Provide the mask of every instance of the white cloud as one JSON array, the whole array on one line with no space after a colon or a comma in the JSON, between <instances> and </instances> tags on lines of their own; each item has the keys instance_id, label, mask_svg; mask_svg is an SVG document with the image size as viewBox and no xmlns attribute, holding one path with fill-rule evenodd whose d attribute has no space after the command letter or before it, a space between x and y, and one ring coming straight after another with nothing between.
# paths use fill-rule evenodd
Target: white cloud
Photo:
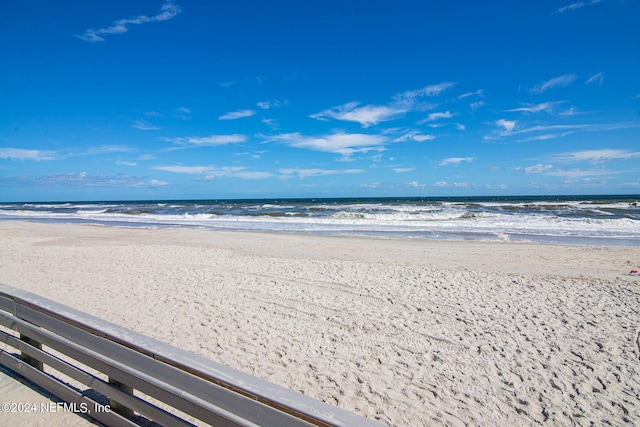
<instances>
[{"instance_id":1,"label":"white cloud","mask_svg":"<svg viewBox=\"0 0 640 427\"><path fill-rule=\"evenodd\" d=\"M269 178L274 175L268 172L256 171L252 171L248 170L244 167L224 167L220 168L216 168L209 170L203 180L210 180L219 178L223 177L238 178L247 180L260 179L265 179Z\"/></svg>"},{"instance_id":2,"label":"white cloud","mask_svg":"<svg viewBox=\"0 0 640 427\"><path fill-rule=\"evenodd\" d=\"M293 147L340 154L347 158L355 153L362 153L372 151L384 151L385 138L376 135L358 134L350 134L341 132L324 136L316 137L303 136L299 133L280 134L267 139L271 141L281 142Z\"/></svg>"},{"instance_id":3,"label":"white cloud","mask_svg":"<svg viewBox=\"0 0 640 427\"><path fill-rule=\"evenodd\" d=\"M576 132L572 131L567 131L569 132L552 133L537 135L530 137L519 139L518 142L539 141L545 141L553 139L561 138L574 133Z\"/></svg>"},{"instance_id":4,"label":"white cloud","mask_svg":"<svg viewBox=\"0 0 640 427\"><path fill-rule=\"evenodd\" d=\"M586 6L596 4L601 2L604 0L593 0L589 1L580 1L562 7L556 10L556 13L565 13L563 12L579 9Z\"/></svg>"},{"instance_id":5,"label":"white cloud","mask_svg":"<svg viewBox=\"0 0 640 427\"><path fill-rule=\"evenodd\" d=\"M256 114L256 112L252 110L246 109L245 110L241 110L227 113L218 117L219 120L233 120L243 118L250 117Z\"/></svg>"},{"instance_id":6,"label":"white cloud","mask_svg":"<svg viewBox=\"0 0 640 427\"><path fill-rule=\"evenodd\" d=\"M392 101L385 105L366 105L360 106L359 102L351 102L338 106L310 115L310 117L319 120L326 120L335 119L360 123L364 128L383 122L393 120L406 113L413 111L425 111L435 108L436 104L418 102L418 99L426 96L435 96L454 86L456 83L444 82L439 84L431 85L415 90L405 92L395 95Z\"/></svg>"},{"instance_id":7,"label":"white cloud","mask_svg":"<svg viewBox=\"0 0 640 427\"><path fill-rule=\"evenodd\" d=\"M547 81L541 83L537 85L531 89L531 93L536 94L541 94L546 91L553 88L560 87L564 87L570 84L577 79L575 75L568 74L557 77L555 77Z\"/></svg>"},{"instance_id":8,"label":"white cloud","mask_svg":"<svg viewBox=\"0 0 640 427\"><path fill-rule=\"evenodd\" d=\"M48 160L55 160L59 158L55 152L51 151L47 151L32 149L8 148L0 148L0 159L19 160L43 161Z\"/></svg>"},{"instance_id":9,"label":"white cloud","mask_svg":"<svg viewBox=\"0 0 640 427\"><path fill-rule=\"evenodd\" d=\"M416 135L412 135L411 138L412 139L418 142L423 142L435 139L435 136L430 134L425 135L417 134Z\"/></svg>"},{"instance_id":10,"label":"white cloud","mask_svg":"<svg viewBox=\"0 0 640 427\"><path fill-rule=\"evenodd\" d=\"M283 100L277 100L269 101L257 102L257 106L262 109L269 109L279 107L283 105L288 105L289 101L285 99Z\"/></svg>"},{"instance_id":11,"label":"white cloud","mask_svg":"<svg viewBox=\"0 0 640 427\"><path fill-rule=\"evenodd\" d=\"M168 184L157 180L152 180L148 181L141 177L122 175L115 175L113 176L101 174L95 175L84 172L77 173L64 173L39 176L34 176L30 175L15 178L11 180L19 184L44 186L45 185L54 185L80 187L138 188L146 188Z\"/></svg>"},{"instance_id":12,"label":"white cloud","mask_svg":"<svg viewBox=\"0 0 640 427\"><path fill-rule=\"evenodd\" d=\"M394 139L393 142L403 142L408 140L412 140L418 142L423 142L435 139L435 136L430 134L422 134L418 131L409 131L411 132L406 132Z\"/></svg>"},{"instance_id":13,"label":"white cloud","mask_svg":"<svg viewBox=\"0 0 640 427\"><path fill-rule=\"evenodd\" d=\"M517 121L511 121L503 119L500 119L495 122L498 127L502 128L502 133L507 134L513 132L516 126Z\"/></svg>"},{"instance_id":14,"label":"white cloud","mask_svg":"<svg viewBox=\"0 0 640 427\"><path fill-rule=\"evenodd\" d=\"M152 186L165 186L169 184L167 182L153 179L149 181L149 184Z\"/></svg>"},{"instance_id":15,"label":"white cloud","mask_svg":"<svg viewBox=\"0 0 640 427\"><path fill-rule=\"evenodd\" d=\"M542 135L537 135L518 141L545 140L565 136L575 132L601 132L640 127L640 122L622 122L594 124L584 124L568 125L564 124L552 125L541 125L526 127L521 127L516 130L517 122L500 119L494 123L502 129L492 135L488 135L483 138L486 140L495 140L497 135L498 137L518 135L531 133L542 132L547 133Z\"/></svg>"},{"instance_id":16,"label":"white cloud","mask_svg":"<svg viewBox=\"0 0 640 427\"><path fill-rule=\"evenodd\" d=\"M191 119L191 110L185 107L179 107L174 110L173 117L184 120L188 120Z\"/></svg>"},{"instance_id":17,"label":"white cloud","mask_svg":"<svg viewBox=\"0 0 640 427\"><path fill-rule=\"evenodd\" d=\"M161 128L152 124L145 120L141 119L142 120L136 120L132 122L131 127L141 130L160 130Z\"/></svg>"},{"instance_id":18,"label":"white cloud","mask_svg":"<svg viewBox=\"0 0 640 427\"><path fill-rule=\"evenodd\" d=\"M604 74L603 72L599 72L593 75L585 82L586 84L597 83L601 86L604 80Z\"/></svg>"},{"instance_id":19,"label":"white cloud","mask_svg":"<svg viewBox=\"0 0 640 427\"><path fill-rule=\"evenodd\" d=\"M350 121L359 123L365 128L382 122L391 120L409 111L406 107L392 106L386 106L366 105L358 108L358 102L351 102L341 106L335 107L312 115L309 117L319 120L335 119L345 121Z\"/></svg>"},{"instance_id":20,"label":"white cloud","mask_svg":"<svg viewBox=\"0 0 640 427\"><path fill-rule=\"evenodd\" d=\"M580 161L599 162L615 160L626 160L640 158L640 152L618 149L602 149L600 150L584 150L564 153L553 156L554 159L566 161Z\"/></svg>"},{"instance_id":21,"label":"white cloud","mask_svg":"<svg viewBox=\"0 0 640 427\"><path fill-rule=\"evenodd\" d=\"M558 169L553 171L548 172L547 175L563 177L573 179L595 176L612 175L620 172L609 171L597 169L595 170L583 170L579 169L567 170L562 170Z\"/></svg>"},{"instance_id":22,"label":"white cloud","mask_svg":"<svg viewBox=\"0 0 640 427\"><path fill-rule=\"evenodd\" d=\"M110 144L112 145L103 145L95 147L91 147L87 150L86 154L88 155L118 153L128 152L132 152L137 151L137 149L123 145Z\"/></svg>"},{"instance_id":23,"label":"white cloud","mask_svg":"<svg viewBox=\"0 0 640 427\"><path fill-rule=\"evenodd\" d=\"M127 166L132 167L137 166L137 163L133 162L123 161L116 161L115 164L119 166Z\"/></svg>"},{"instance_id":24,"label":"white cloud","mask_svg":"<svg viewBox=\"0 0 640 427\"><path fill-rule=\"evenodd\" d=\"M506 110L508 112L519 112L532 113L543 112L551 113L555 106L567 102L565 101L557 101L553 102L548 102L537 104L526 104L522 107Z\"/></svg>"},{"instance_id":25,"label":"white cloud","mask_svg":"<svg viewBox=\"0 0 640 427\"><path fill-rule=\"evenodd\" d=\"M403 173L410 172L415 170L415 168L393 168L392 170L396 173Z\"/></svg>"},{"instance_id":26,"label":"white cloud","mask_svg":"<svg viewBox=\"0 0 640 427\"><path fill-rule=\"evenodd\" d=\"M213 135L205 137L187 137L165 138L162 139L180 145L209 146L216 146L243 142L247 140L246 135L236 134L232 134L228 135Z\"/></svg>"},{"instance_id":27,"label":"white cloud","mask_svg":"<svg viewBox=\"0 0 640 427\"><path fill-rule=\"evenodd\" d=\"M476 102L471 102L473 103L469 104L469 108L473 109L471 110L475 110L479 108L480 108L485 105L485 102L483 101L478 101Z\"/></svg>"},{"instance_id":28,"label":"white cloud","mask_svg":"<svg viewBox=\"0 0 640 427\"><path fill-rule=\"evenodd\" d=\"M184 174L202 174L212 169L210 166L190 166L177 165L173 166L156 166L152 169L158 170L175 173Z\"/></svg>"},{"instance_id":29,"label":"white cloud","mask_svg":"<svg viewBox=\"0 0 640 427\"><path fill-rule=\"evenodd\" d=\"M371 189L377 189L382 188L382 184L379 182L374 182L370 183L360 184L361 189L362 188Z\"/></svg>"},{"instance_id":30,"label":"white cloud","mask_svg":"<svg viewBox=\"0 0 640 427\"><path fill-rule=\"evenodd\" d=\"M361 173L365 171L361 169L351 169L335 170L331 169L311 168L284 168L279 170L282 179L288 179L293 177L297 177L303 179L308 177L321 176L335 175L340 174L352 174Z\"/></svg>"},{"instance_id":31,"label":"white cloud","mask_svg":"<svg viewBox=\"0 0 640 427\"><path fill-rule=\"evenodd\" d=\"M462 99L465 98L472 96L476 96L483 97L484 95L484 91L485 90L481 89L473 92L468 92L458 96L458 99Z\"/></svg>"},{"instance_id":32,"label":"white cloud","mask_svg":"<svg viewBox=\"0 0 640 427\"><path fill-rule=\"evenodd\" d=\"M542 164L537 164L537 165L526 167L524 169L525 173L530 174L537 174L545 172L547 172L553 169L553 165L549 164L544 165Z\"/></svg>"},{"instance_id":33,"label":"white cloud","mask_svg":"<svg viewBox=\"0 0 640 427\"><path fill-rule=\"evenodd\" d=\"M264 124L271 128L272 130L276 130L280 128L279 124L278 123L275 119L269 118L264 118L260 121Z\"/></svg>"},{"instance_id":34,"label":"white cloud","mask_svg":"<svg viewBox=\"0 0 640 427\"><path fill-rule=\"evenodd\" d=\"M409 187L414 188L424 188L427 186L424 184L422 184L417 181L412 181L405 184Z\"/></svg>"},{"instance_id":35,"label":"white cloud","mask_svg":"<svg viewBox=\"0 0 640 427\"><path fill-rule=\"evenodd\" d=\"M407 91L396 95L395 99L400 100L412 100L423 97L428 96L436 96L455 86L457 84L453 82L444 82L437 84L429 85L417 90Z\"/></svg>"},{"instance_id":36,"label":"white cloud","mask_svg":"<svg viewBox=\"0 0 640 427\"><path fill-rule=\"evenodd\" d=\"M200 180L211 180L222 177L228 177L246 179L265 179L273 176L270 172L251 171L244 167L235 167L237 166L227 167L201 166L193 166L175 165L173 166L157 166L152 169L181 174L205 175Z\"/></svg>"},{"instance_id":37,"label":"white cloud","mask_svg":"<svg viewBox=\"0 0 640 427\"><path fill-rule=\"evenodd\" d=\"M451 118L455 115L449 111L444 111L446 112L436 112L429 114L429 116L425 119L420 121L418 124L426 123L427 122Z\"/></svg>"},{"instance_id":38,"label":"white cloud","mask_svg":"<svg viewBox=\"0 0 640 427\"><path fill-rule=\"evenodd\" d=\"M161 12L154 16L139 15L133 18L121 19L113 22L111 26L99 29L89 29L80 35L75 36L87 42L100 42L104 41L103 35L112 34L121 34L127 32L130 25L137 25L147 23L166 21L173 18L181 12L181 8L169 1L166 1L161 7Z\"/></svg>"},{"instance_id":39,"label":"white cloud","mask_svg":"<svg viewBox=\"0 0 640 427\"><path fill-rule=\"evenodd\" d=\"M440 166L451 165L455 165L457 166L463 162L467 162L469 163L473 161L475 159L472 157L467 157L463 158L459 157L454 157L450 158L444 159L438 163Z\"/></svg>"},{"instance_id":40,"label":"white cloud","mask_svg":"<svg viewBox=\"0 0 640 427\"><path fill-rule=\"evenodd\" d=\"M558 113L561 116L569 117L581 114L574 106L572 106L567 109Z\"/></svg>"}]
</instances>

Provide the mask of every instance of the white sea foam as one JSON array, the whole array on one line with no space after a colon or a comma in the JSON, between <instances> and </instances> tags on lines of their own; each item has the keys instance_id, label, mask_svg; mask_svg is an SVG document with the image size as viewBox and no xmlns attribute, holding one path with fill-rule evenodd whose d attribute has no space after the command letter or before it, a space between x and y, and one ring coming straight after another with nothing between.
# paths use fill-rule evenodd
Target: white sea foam
<instances>
[{"instance_id":1,"label":"white sea foam","mask_svg":"<svg viewBox=\"0 0 640 427\"><path fill-rule=\"evenodd\" d=\"M196 227L200 228L333 234L368 235L408 238L468 238L498 240L548 240L587 239L623 241L627 244L640 244L640 209L627 202L563 201L536 200L511 203L473 200L420 203L380 202L365 203L323 202L285 203L281 202L235 203L231 201L216 203L196 202L172 203L100 203L28 204L0 205L0 219L21 219L62 222L87 222L106 225L148 227Z\"/></svg>"}]
</instances>

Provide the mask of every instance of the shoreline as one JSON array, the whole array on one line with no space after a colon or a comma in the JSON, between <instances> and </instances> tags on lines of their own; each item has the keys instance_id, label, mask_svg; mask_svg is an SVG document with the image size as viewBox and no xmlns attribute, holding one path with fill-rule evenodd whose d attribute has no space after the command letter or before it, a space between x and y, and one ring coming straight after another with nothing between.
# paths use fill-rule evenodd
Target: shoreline
<instances>
[{"instance_id":1,"label":"shoreline","mask_svg":"<svg viewBox=\"0 0 640 427\"><path fill-rule=\"evenodd\" d=\"M409 240L167 228L153 229L0 221L0 280L233 367L389 425L538 424L547 420L555 424L585 423L607 419L617 424L640 421L640 403L631 397L640 394L640 368L636 343L640 318L640 277L627 274L640 264L640 247L557 245L494 242Z\"/></svg>"},{"instance_id":2,"label":"shoreline","mask_svg":"<svg viewBox=\"0 0 640 427\"><path fill-rule=\"evenodd\" d=\"M221 226L189 225L168 222L164 223L155 222L109 221L93 219L33 219L17 217L0 217L0 222L21 222L57 225L71 225L136 229L160 230L167 229L178 229L235 233L280 234L295 236L304 236L339 237L359 239L381 239L436 242L440 241L456 243L463 242L532 244L570 246L609 247L640 247L640 240L627 237L559 235L526 234L513 232L507 233L501 233L493 231L443 231L439 232L431 231L390 231L340 230L326 231L310 230L306 231L277 229L269 230L262 227L254 228L234 227L230 225Z\"/></svg>"}]
</instances>

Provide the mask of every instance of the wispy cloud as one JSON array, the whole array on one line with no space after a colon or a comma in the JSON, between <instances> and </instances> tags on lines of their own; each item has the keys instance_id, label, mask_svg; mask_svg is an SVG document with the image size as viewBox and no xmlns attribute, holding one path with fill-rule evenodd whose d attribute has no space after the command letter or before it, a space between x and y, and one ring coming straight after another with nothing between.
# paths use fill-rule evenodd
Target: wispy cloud
<instances>
[{"instance_id":1,"label":"wispy cloud","mask_svg":"<svg viewBox=\"0 0 640 427\"><path fill-rule=\"evenodd\" d=\"M572 179L585 178L595 176L599 176L612 175L622 173L617 171L610 171L602 169L585 170L581 169L574 169L570 170L556 169L546 173L547 175L556 176Z\"/></svg>"},{"instance_id":2,"label":"wispy cloud","mask_svg":"<svg viewBox=\"0 0 640 427\"><path fill-rule=\"evenodd\" d=\"M209 166L192 166L176 165L171 166L156 166L152 169L158 170L175 173L182 174L201 174L213 169Z\"/></svg>"},{"instance_id":3,"label":"wispy cloud","mask_svg":"<svg viewBox=\"0 0 640 427\"><path fill-rule=\"evenodd\" d=\"M181 174L203 175L199 180L211 180L224 177L247 179L264 179L274 176L270 172L252 171L245 167L235 166L220 167L210 166L194 166L175 165L171 166L156 166L152 169Z\"/></svg>"},{"instance_id":4,"label":"wispy cloud","mask_svg":"<svg viewBox=\"0 0 640 427\"><path fill-rule=\"evenodd\" d=\"M602 168L588 169L565 169L549 164L539 163L535 165L524 167L519 167L521 166L510 168L513 170L522 171L526 174L537 174L561 177L569 179L578 179L599 176L611 175L621 173L618 171L610 171Z\"/></svg>"},{"instance_id":5,"label":"wispy cloud","mask_svg":"<svg viewBox=\"0 0 640 427\"><path fill-rule=\"evenodd\" d=\"M538 125L534 126L518 126L518 122L501 119L494 122L498 128L497 132L494 132L493 136L486 136L485 139L490 141L496 135L500 137L527 134L540 132L544 134L553 134L556 136L564 136L574 132L599 132L610 131L640 127L640 122L621 122L594 124L596 123L570 124ZM528 138L527 140L540 139L552 139L550 138L540 138L536 136Z\"/></svg>"},{"instance_id":6,"label":"wispy cloud","mask_svg":"<svg viewBox=\"0 0 640 427\"><path fill-rule=\"evenodd\" d=\"M395 96L395 100L415 100L416 98L436 96L455 86L457 84L453 82L444 82L440 83L426 86L420 89L403 92Z\"/></svg>"},{"instance_id":7,"label":"wispy cloud","mask_svg":"<svg viewBox=\"0 0 640 427\"><path fill-rule=\"evenodd\" d=\"M552 157L557 160L568 161L577 161L600 162L615 160L626 160L640 158L640 151L634 151L619 149L602 149L598 150L583 150L558 154Z\"/></svg>"},{"instance_id":8,"label":"wispy cloud","mask_svg":"<svg viewBox=\"0 0 640 427\"><path fill-rule=\"evenodd\" d=\"M231 134L227 135L213 135L202 137L187 137L165 138L163 140L179 145L206 146L215 146L238 143L244 142L248 139L246 135L238 134Z\"/></svg>"},{"instance_id":9,"label":"wispy cloud","mask_svg":"<svg viewBox=\"0 0 640 427\"><path fill-rule=\"evenodd\" d=\"M423 111L435 108L436 104L418 102L420 98L434 96L438 95L447 90L456 84L449 81L437 84L431 85L415 90L400 93L394 96L388 104L380 105L362 105L358 102L351 102L325 110L315 114L310 115L310 117L319 120L327 120L334 119L359 123L365 128L379 123L396 119L404 114L413 111Z\"/></svg>"},{"instance_id":10,"label":"wispy cloud","mask_svg":"<svg viewBox=\"0 0 640 427\"><path fill-rule=\"evenodd\" d=\"M567 109L558 113L560 116L564 116L568 117L575 116L581 114L585 114L580 112L573 106L572 106Z\"/></svg>"},{"instance_id":11,"label":"wispy cloud","mask_svg":"<svg viewBox=\"0 0 640 427\"><path fill-rule=\"evenodd\" d=\"M343 174L353 174L362 173L366 171L362 169L345 169L339 170L333 169L311 168L284 168L279 170L281 180L282 179L288 179L293 177L297 177L301 179L318 176L325 176Z\"/></svg>"},{"instance_id":12,"label":"wispy cloud","mask_svg":"<svg viewBox=\"0 0 640 427\"><path fill-rule=\"evenodd\" d=\"M411 181L405 184L407 187L419 189L426 188L426 184L423 184L418 181Z\"/></svg>"},{"instance_id":13,"label":"wispy cloud","mask_svg":"<svg viewBox=\"0 0 640 427\"><path fill-rule=\"evenodd\" d=\"M253 110L245 109L246 110L241 110L227 113L218 117L219 120L234 120L243 118L250 117L256 114L257 113Z\"/></svg>"},{"instance_id":14,"label":"wispy cloud","mask_svg":"<svg viewBox=\"0 0 640 427\"><path fill-rule=\"evenodd\" d=\"M146 23L160 22L169 20L173 18L181 12L181 8L169 1L166 1L161 7L160 13L154 16L141 15L131 18L121 19L113 22L111 26L99 29L88 29L82 34L75 36L87 42L104 42L104 35L119 34L125 33L129 30L129 26L134 25L138 25Z\"/></svg>"},{"instance_id":15,"label":"wispy cloud","mask_svg":"<svg viewBox=\"0 0 640 427\"><path fill-rule=\"evenodd\" d=\"M143 119L139 119L141 120L136 120L132 122L131 127L141 130L149 131L150 130L160 130L161 128L152 124L147 121Z\"/></svg>"},{"instance_id":16,"label":"wispy cloud","mask_svg":"<svg viewBox=\"0 0 640 427\"><path fill-rule=\"evenodd\" d=\"M262 109L269 109L278 107L289 104L289 100L283 99L285 100L277 100L267 101L257 102L257 106Z\"/></svg>"},{"instance_id":17,"label":"wispy cloud","mask_svg":"<svg viewBox=\"0 0 640 427\"><path fill-rule=\"evenodd\" d=\"M146 188L169 185L166 182L154 179L148 180L142 177L123 175L90 174L86 172L78 173L66 173L37 176L29 175L12 178L11 181L19 184L44 186L48 185L63 186L85 187L138 188Z\"/></svg>"},{"instance_id":18,"label":"wispy cloud","mask_svg":"<svg viewBox=\"0 0 640 427\"><path fill-rule=\"evenodd\" d=\"M247 180L253 180L266 179L271 177L274 175L269 172L248 170L246 167L233 166L227 167L215 168L207 172L206 176L202 179L207 180L211 180L224 177L229 178L237 178Z\"/></svg>"},{"instance_id":19,"label":"wispy cloud","mask_svg":"<svg viewBox=\"0 0 640 427\"><path fill-rule=\"evenodd\" d=\"M466 158L458 157L453 157L451 158L444 159L437 163L441 166L452 165L453 165L457 166L464 162L470 163L475 159L472 157L464 157Z\"/></svg>"},{"instance_id":20,"label":"wispy cloud","mask_svg":"<svg viewBox=\"0 0 640 427\"><path fill-rule=\"evenodd\" d=\"M174 110L173 117L183 120L187 120L191 119L191 110L185 107L179 107Z\"/></svg>"},{"instance_id":21,"label":"wispy cloud","mask_svg":"<svg viewBox=\"0 0 640 427\"><path fill-rule=\"evenodd\" d=\"M446 111L444 112L436 112L429 114L427 118L419 121L418 124L422 124L425 123L439 120L444 119L448 119L454 117L455 114L450 112L451 111Z\"/></svg>"},{"instance_id":22,"label":"wispy cloud","mask_svg":"<svg viewBox=\"0 0 640 427\"><path fill-rule=\"evenodd\" d=\"M579 1L562 7L556 10L556 13L563 13L569 11L575 10L590 5L600 3L604 0L592 0L590 1Z\"/></svg>"},{"instance_id":23,"label":"wispy cloud","mask_svg":"<svg viewBox=\"0 0 640 427\"><path fill-rule=\"evenodd\" d=\"M538 174L542 173L547 172L554 169L554 166L550 164L542 164L540 163L535 165L522 168L514 168L518 170L521 169L527 174Z\"/></svg>"},{"instance_id":24,"label":"wispy cloud","mask_svg":"<svg viewBox=\"0 0 640 427\"><path fill-rule=\"evenodd\" d=\"M137 163L133 162L125 161L116 161L115 164L119 166L125 166L132 167L137 166Z\"/></svg>"},{"instance_id":25,"label":"wispy cloud","mask_svg":"<svg viewBox=\"0 0 640 427\"><path fill-rule=\"evenodd\" d=\"M495 122L495 124L501 129L501 133L506 134L512 133L514 130L516 126L517 122L510 120L500 119Z\"/></svg>"},{"instance_id":26,"label":"wispy cloud","mask_svg":"<svg viewBox=\"0 0 640 427\"><path fill-rule=\"evenodd\" d=\"M467 92L463 94L458 96L458 99L463 99L472 96L476 96L483 97L484 95L484 91L483 89L479 89L479 90L472 92Z\"/></svg>"},{"instance_id":27,"label":"wispy cloud","mask_svg":"<svg viewBox=\"0 0 640 427\"><path fill-rule=\"evenodd\" d=\"M418 131L408 131L410 132L405 132L399 136L394 139L393 142L402 142L411 140L418 142L423 142L435 139L436 137L430 134L423 134Z\"/></svg>"},{"instance_id":28,"label":"wispy cloud","mask_svg":"<svg viewBox=\"0 0 640 427\"><path fill-rule=\"evenodd\" d=\"M596 83L600 85L602 85L602 84L604 80L604 72L599 72L589 77L591 78L587 79L585 83L587 84Z\"/></svg>"},{"instance_id":29,"label":"wispy cloud","mask_svg":"<svg viewBox=\"0 0 640 427\"><path fill-rule=\"evenodd\" d=\"M392 170L396 173L405 173L410 172L415 170L415 168L393 168Z\"/></svg>"},{"instance_id":30,"label":"wispy cloud","mask_svg":"<svg viewBox=\"0 0 640 427\"><path fill-rule=\"evenodd\" d=\"M276 119L268 118L264 118L260 121L264 124L271 128L272 130L276 130L280 129L280 126Z\"/></svg>"},{"instance_id":31,"label":"wispy cloud","mask_svg":"<svg viewBox=\"0 0 640 427\"><path fill-rule=\"evenodd\" d=\"M350 121L360 123L364 128L386 121L394 119L408 111L408 107L402 106L367 105L359 107L357 102L351 102L346 104L323 111L322 112L310 115L310 117L319 120L335 119L345 121Z\"/></svg>"},{"instance_id":32,"label":"wispy cloud","mask_svg":"<svg viewBox=\"0 0 640 427\"><path fill-rule=\"evenodd\" d=\"M565 101L556 101L554 102L548 102L537 104L526 104L522 107L506 110L504 111L511 112L517 112L530 113L545 112L550 113L553 111L554 107L558 105L567 102Z\"/></svg>"},{"instance_id":33,"label":"wispy cloud","mask_svg":"<svg viewBox=\"0 0 640 427\"><path fill-rule=\"evenodd\" d=\"M128 153L137 151L136 148L124 145L112 144L108 144L104 145L98 146L88 148L86 152L81 155L97 155L117 153Z\"/></svg>"},{"instance_id":34,"label":"wispy cloud","mask_svg":"<svg viewBox=\"0 0 640 427\"><path fill-rule=\"evenodd\" d=\"M446 181L439 181L432 184L430 185L434 187L446 188L451 187L457 188L461 188L478 187L476 186L466 182L456 182L450 183Z\"/></svg>"},{"instance_id":35,"label":"wispy cloud","mask_svg":"<svg viewBox=\"0 0 640 427\"><path fill-rule=\"evenodd\" d=\"M537 135L517 140L518 142L541 141L545 141L555 139L562 138L568 135L575 133L575 131L567 131L565 132L549 133Z\"/></svg>"},{"instance_id":36,"label":"wispy cloud","mask_svg":"<svg viewBox=\"0 0 640 427\"><path fill-rule=\"evenodd\" d=\"M550 89L558 87L564 87L570 84L575 81L577 77L571 74L566 75L558 76L534 86L531 90L531 93L536 94L541 94Z\"/></svg>"},{"instance_id":37,"label":"wispy cloud","mask_svg":"<svg viewBox=\"0 0 640 427\"><path fill-rule=\"evenodd\" d=\"M360 134L351 134L341 132L323 136L315 137L304 136L297 132L293 133L281 134L268 138L268 141L280 142L296 148L302 148L317 151L341 154L344 160L349 160L350 156L356 153L365 153L371 151L383 151L386 140L384 137L376 135Z\"/></svg>"},{"instance_id":38,"label":"wispy cloud","mask_svg":"<svg viewBox=\"0 0 640 427\"><path fill-rule=\"evenodd\" d=\"M0 148L0 159L19 160L41 161L54 160L60 159L57 153L53 151L47 151L32 149L10 148Z\"/></svg>"}]
</instances>

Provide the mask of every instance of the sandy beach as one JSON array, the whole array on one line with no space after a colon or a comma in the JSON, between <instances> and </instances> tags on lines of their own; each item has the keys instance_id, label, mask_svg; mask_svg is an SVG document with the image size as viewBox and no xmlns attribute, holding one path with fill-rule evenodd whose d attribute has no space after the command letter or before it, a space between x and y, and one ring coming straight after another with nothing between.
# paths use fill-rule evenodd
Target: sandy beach
<instances>
[{"instance_id":1,"label":"sandy beach","mask_svg":"<svg viewBox=\"0 0 640 427\"><path fill-rule=\"evenodd\" d=\"M378 239L180 229L144 229L2 221L0 225L0 282L30 291L391 426L456 425L640 425L640 277L628 273L640 265L640 247L596 247L503 243Z\"/></svg>"}]
</instances>

